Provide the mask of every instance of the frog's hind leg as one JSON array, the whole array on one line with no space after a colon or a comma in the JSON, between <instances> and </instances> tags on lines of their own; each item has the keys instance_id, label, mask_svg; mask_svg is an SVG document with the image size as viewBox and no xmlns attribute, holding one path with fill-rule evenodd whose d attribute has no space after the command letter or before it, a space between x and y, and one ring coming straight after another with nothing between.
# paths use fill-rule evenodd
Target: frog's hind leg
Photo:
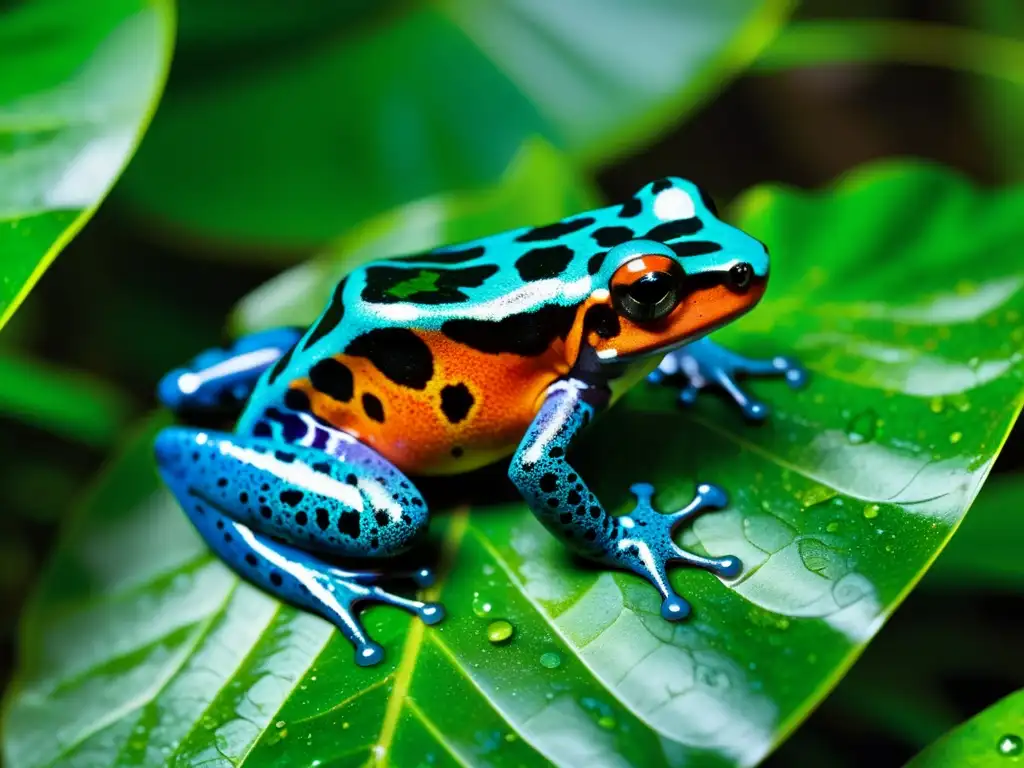
<instances>
[{"instance_id":1,"label":"frog's hind leg","mask_svg":"<svg viewBox=\"0 0 1024 768\"><path fill-rule=\"evenodd\" d=\"M576 470L568 463L567 454L574 440L610 395L604 388L580 380L570 379L550 386L545 400L512 460L509 475L541 522L573 551L602 563L628 569L650 581L662 595L662 615L669 620L681 620L690 613L690 605L672 589L667 576L668 565L680 564L703 569L727 579L740 575L743 566L736 557L706 557L682 550L673 540L673 532L699 515L726 506L726 494L716 486L701 483L693 500L683 508L663 515L652 507L653 486L642 482L630 488L638 500L635 508L629 514L614 516L607 511Z\"/></svg>"},{"instance_id":2,"label":"frog's hind leg","mask_svg":"<svg viewBox=\"0 0 1024 768\"><path fill-rule=\"evenodd\" d=\"M292 445L271 439L171 426L158 434L155 449L161 475L200 534L227 565L243 577L282 599L317 613L334 623L356 648L356 662L363 666L378 663L384 651L368 637L355 612L360 603L380 602L414 613L430 625L443 619L441 606L410 599L386 591L378 582L404 576L370 571L343 570L330 562L330 556L385 557L396 555L411 546L427 524L427 508L421 496L399 470L363 444L342 433L333 433L331 453L310 446ZM425 569L404 575L423 586L429 583L431 574Z\"/></svg>"},{"instance_id":3,"label":"frog's hind leg","mask_svg":"<svg viewBox=\"0 0 1024 768\"><path fill-rule=\"evenodd\" d=\"M158 384L157 395L159 401L176 414L190 421L203 422L215 418L237 417L259 378L267 368L286 359L305 331L297 327L280 327L243 336L227 348L205 350L184 366L167 373Z\"/></svg>"},{"instance_id":4,"label":"frog's hind leg","mask_svg":"<svg viewBox=\"0 0 1024 768\"><path fill-rule=\"evenodd\" d=\"M688 406L693 404L701 391L708 387L716 386L722 389L742 411L745 417L753 421L763 421L769 414L768 406L750 396L738 383L738 377L783 377L792 388L799 388L805 384L807 377L805 369L792 358L781 356L763 360L755 360L744 357L704 337L667 354L648 378L650 383L674 386L681 380L679 403Z\"/></svg>"}]
</instances>

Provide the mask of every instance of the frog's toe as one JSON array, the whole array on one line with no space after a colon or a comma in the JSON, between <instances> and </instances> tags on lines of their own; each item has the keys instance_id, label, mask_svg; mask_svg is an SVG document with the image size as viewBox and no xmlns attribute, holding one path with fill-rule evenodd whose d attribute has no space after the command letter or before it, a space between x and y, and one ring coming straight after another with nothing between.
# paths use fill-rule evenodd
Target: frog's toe
<instances>
[{"instance_id":1,"label":"frog's toe","mask_svg":"<svg viewBox=\"0 0 1024 768\"><path fill-rule=\"evenodd\" d=\"M416 616L426 624L431 625L439 623L445 616L444 608L437 604L404 597L393 593L372 582L379 581L383 574L377 574L347 573L345 578L338 577L341 571L334 570L328 579L319 581L331 597L323 599L320 612L332 621L356 649L356 662L361 666L372 666L383 658L384 650L368 636L357 612L358 607L365 604L375 603L398 608Z\"/></svg>"},{"instance_id":2,"label":"frog's toe","mask_svg":"<svg viewBox=\"0 0 1024 768\"><path fill-rule=\"evenodd\" d=\"M680 389L677 399L678 403L682 406L687 407L693 406L697 401L700 390L700 388L691 383L690 383Z\"/></svg>"},{"instance_id":3,"label":"frog's toe","mask_svg":"<svg viewBox=\"0 0 1024 768\"><path fill-rule=\"evenodd\" d=\"M675 564L700 568L726 579L736 578L742 571L742 563L737 557L707 557L688 552L677 545L673 538L673 531L702 514L725 507L728 501L727 493L718 486L707 482L698 484L694 498L686 505L675 512L661 513L652 506L655 489L650 483L635 483L630 489L637 501L633 511L617 519L623 533L618 545L618 561L645 578L660 591L663 600L661 612L665 620L678 621L687 617L691 611L689 603L673 591L667 576L668 566Z\"/></svg>"},{"instance_id":4,"label":"frog's toe","mask_svg":"<svg viewBox=\"0 0 1024 768\"><path fill-rule=\"evenodd\" d=\"M790 386L795 389L805 386L808 380L808 372L799 362L792 358L779 356L775 360L778 368L784 372L785 379Z\"/></svg>"},{"instance_id":5,"label":"frog's toe","mask_svg":"<svg viewBox=\"0 0 1024 768\"><path fill-rule=\"evenodd\" d=\"M385 655L383 648L374 642L370 641L365 642L356 646L355 660L357 665L363 667L375 666L383 660Z\"/></svg>"},{"instance_id":6,"label":"frog's toe","mask_svg":"<svg viewBox=\"0 0 1024 768\"><path fill-rule=\"evenodd\" d=\"M423 622L428 625L433 625L438 623L445 618L445 612L442 605L435 603L425 603L418 611L418 615Z\"/></svg>"},{"instance_id":7,"label":"frog's toe","mask_svg":"<svg viewBox=\"0 0 1024 768\"><path fill-rule=\"evenodd\" d=\"M411 578L418 587L422 589L432 586L435 582L435 577L431 569L427 568L422 568L411 573Z\"/></svg>"},{"instance_id":8,"label":"frog's toe","mask_svg":"<svg viewBox=\"0 0 1024 768\"><path fill-rule=\"evenodd\" d=\"M691 612L691 607L688 601L674 593L672 593L664 598L661 608L661 613L664 619L671 621L679 621L683 620L689 616Z\"/></svg>"}]
</instances>

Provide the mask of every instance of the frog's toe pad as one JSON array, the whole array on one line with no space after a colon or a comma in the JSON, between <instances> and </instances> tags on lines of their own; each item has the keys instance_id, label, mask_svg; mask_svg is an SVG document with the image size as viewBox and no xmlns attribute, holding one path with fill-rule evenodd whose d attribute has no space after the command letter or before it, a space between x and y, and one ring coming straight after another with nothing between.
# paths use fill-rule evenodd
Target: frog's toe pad
<instances>
[{"instance_id":1,"label":"frog's toe pad","mask_svg":"<svg viewBox=\"0 0 1024 768\"><path fill-rule=\"evenodd\" d=\"M379 645L371 641L356 647L355 661L358 666L365 667L374 666L378 664L384 659L385 655L384 649Z\"/></svg>"},{"instance_id":2,"label":"frog's toe pad","mask_svg":"<svg viewBox=\"0 0 1024 768\"><path fill-rule=\"evenodd\" d=\"M673 593L664 598L661 608L661 616L668 621L681 621L687 618L691 612L691 606L685 599Z\"/></svg>"},{"instance_id":3,"label":"frog's toe pad","mask_svg":"<svg viewBox=\"0 0 1024 768\"><path fill-rule=\"evenodd\" d=\"M673 540L673 530L709 511L721 509L728 504L727 493L719 486L708 483L698 483L693 500L675 512L661 513L652 506L655 489L650 483L636 483L629 488L638 500L633 511L619 518L619 524L624 533L619 543L619 562L650 581L662 594L661 614L668 621L681 621L690 615L691 605L672 590L668 580L668 567L674 564L703 569L723 578L730 579L737 577L742 571L742 562L735 556L711 557L694 554L683 549Z\"/></svg>"},{"instance_id":4,"label":"frog's toe pad","mask_svg":"<svg viewBox=\"0 0 1024 768\"><path fill-rule=\"evenodd\" d=\"M433 625L442 621L445 617L445 612L442 605L435 603L425 603L418 610L419 617L426 625Z\"/></svg>"},{"instance_id":5,"label":"frog's toe pad","mask_svg":"<svg viewBox=\"0 0 1024 768\"><path fill-rule=\"evenodd\" d=\"M714 563L707 568L722 578L729 579L734 579L742 573L743 567L741 560L734 556L726 556L719 558L709 559L709 562Z\"/></svg>"},{"instance_id":6,"label":"frog's toe pad","mask_svg":"<svg viewBox=\"0 0 1024 768\"><path fill-rule=\"evenodd\" d=\"M435 581L435 577L431 569L427 568L421 568L411 574L412 579L417 586L422 589L432 586Z\"/></svg>"}]
</instances>

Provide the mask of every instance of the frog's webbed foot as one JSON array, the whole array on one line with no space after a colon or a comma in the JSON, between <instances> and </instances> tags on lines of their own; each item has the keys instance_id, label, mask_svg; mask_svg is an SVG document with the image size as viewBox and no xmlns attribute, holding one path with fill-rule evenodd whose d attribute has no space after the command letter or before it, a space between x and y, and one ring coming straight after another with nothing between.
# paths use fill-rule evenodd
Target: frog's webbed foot
<instances>
[{"instance_id":1,"label":"frog's webbed foot","mask_svg":"<svg viewBox=\"0 0 1024 768\"><path fill-rule=\"evenodd\" d=\"M673 531L706 512L723 508L727 502L727 496L721 488L707 483L698 485L696 494L690 503L675 512L661 513L654 508L651 502L655 489L648 483L636 483L630 489L637 499L637 505L631 513L616 518L621 531L614 560L649 580L661 593L663 600L661 612L664 618L671 621L683 620L690 612L690 604L672 589L667 576L667 568L671 563L700 568L724 578L735 578L743 570L739 558L731 556L714 558L697 555L684 550L676 544L672 537Z\"/></svg>"},{"instance_id":2,"label":"frog's webbed foot","mask_svg":"<svg viewBox=\"0 0 1024 768\"><path fill-rule=\"evenodd\" d=\"M354 646L356 663L361 666L373 666L384 658L384 649L370 638L358 618L355 610L360 604L373 603L387 605L407 611L429 625L439 623L445 616L443 607L439 604L411 599L389 592L374 582L405 577L411 578L422 586L434 580L430 570L423 569L412 574L388 574L368 572L353 572L329 569L315 576L311 582L299 583L300 592L309 589L315 593L318 586L327 594L314 595L318 600L318 612L331 620Z\"/></svg>"},{"instance_id":3,"label":"frog's webbed foot","mask_svg":"<svg viewBox=\"0 0 1024 768\"><path fill-rule=\"evenodd\" d=\"M750 396L740 386L736 378L743 376L783 376L792 389L803 386L807 379L806 370L792 358L780 356L765 360L754 360L746 358L704 338L667 354L647 379L651 383L675 386L681 377L684 381L679 394L679 403L688 406L695 402L700 391L710 386L717 386L724 390L739 407L748 419L760 421L767 417L769 410L768 406Z\"/></svg>"}]
</instances>

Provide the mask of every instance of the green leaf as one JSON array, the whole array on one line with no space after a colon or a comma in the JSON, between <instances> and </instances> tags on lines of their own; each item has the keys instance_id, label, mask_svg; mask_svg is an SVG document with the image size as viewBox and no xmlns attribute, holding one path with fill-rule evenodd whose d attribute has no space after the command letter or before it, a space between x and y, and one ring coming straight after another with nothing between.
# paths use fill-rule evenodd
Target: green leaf
<instances>
[{"instance_id":1,"label":"green leaf","mask_svg":"<svg viewBox=\"0 0 1024 768\"><path fill-rule=\"evenodd\" d=\"M1020 352L1024 270L1012 246L1020 239L1024 189L983 192L944 169L912 162L869 166L822 194L762 187L741 198L733 217L773 249L773 279L761 308L720 335L744 353L799 353L814 373L808 389L794 393L778 382L754 382L751 389L774 404L773 421L757 429L712 397L691 413L678 410L671 391L635 391L595 425L574 461L612 510L629 510L628 484L643 479L657 484L659 505L667 510L688 501L698 480L721 483L732 494L729 510L700 518L681 542L716 555L737 553L748 569L733 585L696 571L676 571L672 581L697 607L691 621L674 626L661 619L656 591L633 575L584 567L570 558L519 501L494 501L502 472L450 483L479 497L453 509L438 509L431 526L441 577L431 592L449 607L446 621L432 629L389 609L368 610L367 627L389 653L380 667L356 669L351 648L329 624L279 603L237 579L208 554L153 473L147 431L119 458L74 519L23 623L22 666L4 721L5 757L10 768L101 762L107 764L353 765L385 760L391 765L584 765L705 766L754 765L793 729L835 684L951 536L984 480L1022 403L1024 372ZM488 625L508 620L515 634L502 645L488 642Z\"/></svg>"},{"instance_id":2,"label":"green leaf","mask_svg":"<svg viewBox=\"0 0 1024 768\"><path fill-rule=\"evenodd\" d=\"M64 370L14 353L0 353L0 414L34 425L58 435L94 446L105 447L113 444L129 413L129 405L123 393L105 382L83 373Z\"/></svg>"},{"instance_id":3,"label":"green leaf","mask_svg":"<svg viewBox=\"0 0 1024 768\"><path fill-rule=\"evenodd\" d=\"M944 736L908 763L906 768L1003 768L1024 765L1024 689L1008 696Z\"/></svg>"},{"instance_id":4,"label":"green leaf","mask_svg":"<svg viewBox=\"0 0 1024 768\"><path fill-rule=\"evenodd\" d=\"M155 106L165 79L173 40L173 9L170 0L92 0L69 3L58 0L33 0L10 5L0 17L0 198L0 322L3 326L54 258L88 220L132 154Z\"/></svg>"},{"instance_id":5,"label":"green leaf","mask_svg":"<svg viewBox=\"0 0 1024 768\"><path fill-rule=\"evenodd\" d=\"M402 204L441 192L477 189L494 183L526 137L539 135L588 164L606 162L683 117L756 55L788 14L792 0L641 1L628 4L533 0L451 0L443 3L402 3L385 13L358 2L350 18L327 21L328 10L316 10L321 28L294 40L267 42L264 32L250 31L261 42L234 52L231 66L213 67L214 55L178 58L179 72L137 157L120 186L125 204L154 220L198 234L210 242L244 244L269 258L281 258L280 250L320 246L353 225ZM209 2L183 8L184 26L204 26L188 14L206 14Z\"/></svg>"}]
</instances>

